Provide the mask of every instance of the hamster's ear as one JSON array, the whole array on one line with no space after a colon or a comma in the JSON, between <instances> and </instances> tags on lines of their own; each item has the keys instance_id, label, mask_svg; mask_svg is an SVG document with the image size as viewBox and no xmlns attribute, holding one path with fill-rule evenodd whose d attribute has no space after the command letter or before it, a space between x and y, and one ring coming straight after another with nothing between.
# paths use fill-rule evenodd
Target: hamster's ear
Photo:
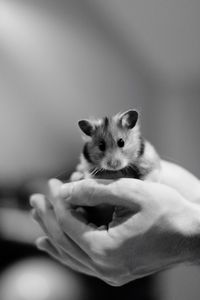
<instances>
[{"instance_id":1,"label":"hamster's ear","mask_svg":"<svg viewBox=\"0 0 200 300\"><path fill-rule=\"evenodd\" d=\"M87 120L80 120L78 123L78 124L80 128L86 135L91 136L92 136L92 135L94 132L94 125L92 124L93 123Z\"/></svg>"},{"instance_id":2,"label":"hamster's ear","mask_svg":"<svg viewBox=\"0 0 200 300\"><path fill-rule=\"evenodd\" d=\"M138 118L138 112L134 110L129 110L127 111L120 116L120 124L121 126L126 128L131 129L136 125Z\"/></svg>"}]
</instances>

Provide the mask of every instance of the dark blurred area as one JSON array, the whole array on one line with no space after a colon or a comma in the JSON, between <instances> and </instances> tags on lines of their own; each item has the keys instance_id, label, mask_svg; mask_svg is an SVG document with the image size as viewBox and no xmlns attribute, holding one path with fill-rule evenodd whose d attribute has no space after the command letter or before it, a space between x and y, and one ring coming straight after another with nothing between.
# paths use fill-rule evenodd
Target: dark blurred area
<instances>
[{"instance_id":1,"label":"dark blurred area","mask_svg":"<svg viewBox=\"0 0 200 300\"><path fill-rule=\"evenodd\" d=\"M121 287L111 287L96 279L74 273L36 249L34 242L41 233L40 228L30 218L29 196L33 193L46 191L47 178L56 177L66 180L77 164L82 145L81 135L77 125L79 119L91 116L99 117L136 107L141 113L141 123L144 136L154 144L162 158L178 163L199 177L200 173L199 155L200 151L199 133L200 91L200 0L136 0L130 1L98 0L0 0L0 204L0 300L58 300L109 299L172 300L194 300L200 297L200 271L194 267L178 267L154 276L141 279Z\"/></svg>"}]
</instances>

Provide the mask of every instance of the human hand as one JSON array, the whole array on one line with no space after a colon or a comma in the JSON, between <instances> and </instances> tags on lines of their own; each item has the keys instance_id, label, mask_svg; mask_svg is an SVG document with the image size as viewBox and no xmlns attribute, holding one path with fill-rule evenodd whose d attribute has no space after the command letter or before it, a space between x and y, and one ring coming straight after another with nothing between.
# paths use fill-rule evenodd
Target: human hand
<instances>
[{"instance_id":1,"label":"human hand","mask_svg":"<svg viewBox=\"0 0 200 300\"><path fill-rule=\"evenodd\" d=\"M177 190L183 197L189 201L195 202L200 204L200 180L187 170L180 166L176 164L167 161L161 160L160 182Z\"/></svg>"},{"instance_id":2,"label":"human hand","mask_svg":"<svg viewBox=\"0 0 200 300\"><path fill-rule=\"evenodd\" d=\"M34 195L31 200L32 205L35 209L34 216L41 225L48 237L38 239L38 246L52 255L63 263L76 270L99 278L112 285L121 285L133 280L150 274L166 268L176 263L194 260L198 242L200 207L185 200L176 190L160 184L131 179L121 179L106 185L91 179L62 185L58 180L52 180L50 184L50 196L51 206L43 195ZM76 208L82 206L96 206L105 202L118 208L112 221L107 228L97 227L93 224L88 224L83 210ZM126 210L120 210L122 206Z\"/></svg>"}]
</instances>

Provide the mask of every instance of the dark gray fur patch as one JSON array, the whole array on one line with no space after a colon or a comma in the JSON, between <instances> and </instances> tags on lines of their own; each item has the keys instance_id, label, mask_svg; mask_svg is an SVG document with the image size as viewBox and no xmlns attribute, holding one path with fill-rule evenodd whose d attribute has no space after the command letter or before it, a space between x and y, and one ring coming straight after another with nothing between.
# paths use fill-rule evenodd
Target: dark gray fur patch
<instances>
[{"instance_id":1,"label":"dark gray fur patch","mask_svg":"<svg viewBox=\"0 0 200 300\"><path fill-rule=\"evenodd\" d=\"M128 173L128 177L130 176L132 178L141 179L143 177L143 173L142 172L138 166L134 165L134 167L129 168L128 172L126 173Z\"/></svg>"},{"instance_id":2,"label":"dark gray fur patch","mask_svg":"<svg viewBox=\"0 0 200 300\"><path fill-rule=\"evenodd\" d=\"M103 121L103 125L105 129L107 129L109 124L109 118L108 117L104 117Z\"/></svg>"},{"instance_id":3,"label":"dark gray fur patch","mask_svg":"<svg viewBox=\"0 0 200 300\"><path fill-rule=\"evenodd\" d=\"M86 160L90 163L92 163L92 162L89 152L88 148L88 144L86 143L84 146L83 150L83 154Z\"/></svg>"},{"instance_id":4,"label":"dark gray fur patch","mask_svg":"<svg viewBox=\"0 0 200 300\"><path fill-rule=\"evenodd\" d=\"M112 135L110 128L109 128L112 121L109 117L105 117L102 119L102 123L101 125L97 127L96 134L96 142L98 142L102 140L102 138L105 142L107 147L105 148L109 148L115 146L115 142Z\"/></svg>"},{"instance_id":5,"label":"dark gray fur patch","mask_svg":"<svg viewBox=\"0 0 200 300\"><path fill-rule=\"evenodd\" d=\"M140 146L138 154L139 158L140 157L144 154L145 146L145 142L143 138L141 136L140 138Z\"/></svg>"}]
</instances>

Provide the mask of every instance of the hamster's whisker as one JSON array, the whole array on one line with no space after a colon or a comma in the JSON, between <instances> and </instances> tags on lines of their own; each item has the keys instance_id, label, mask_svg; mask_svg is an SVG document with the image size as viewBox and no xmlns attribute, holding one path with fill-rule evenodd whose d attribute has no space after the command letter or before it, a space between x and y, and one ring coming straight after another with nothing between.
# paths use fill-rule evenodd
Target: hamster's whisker
<instances>
[{"instance_id":1,"label":"hamster's whisker","mask_svg":"<svg viewBox=\"0 0 200 300\"><path fill-rule=\"evenodd\" d=\"M96 168L94 168L90 173L90 175L95 175L95 173L96 173L98 169Z\"/></svg>"},{"instance_id":2,"label":"hamster's whisker","mask_svg":"<svg viewBox=\"0 0 200 300\"><path fill-rule=\"evenodd\" d=\"M99 169L95 169L97 170L93 173L94 176L98 173Z\"/></svg>"},{"instance_id":3,"label":"hamster's whisker","mask_svg":"<svg viewBox=\"0 0 200 300\"><path fill-rule=\"evenodd\" d=\"M104 168L100 167L102 168L98 168L97 173L96 171L95 176L96 174L101 172L104 171Z\"/></svg>"},{"instance_id":4,"label":"hamster's whisker","mask_svg":"<svg viewBox=\"0 0 200 300\"><path fill-rule=\"evenodd\" d=\"M95 167L90 173L90 175L94 176L103 171L104 171L104 168L100 167L102 168Z\"/></svg>"},{"instance_id":5,"label":"hamster's whisker","mask_svg":"<svg viewBox=\"0 0 200 300\"><path fill-rule=\"evenodd\" d=\"M95 167L94 170L91 171L93 172L89 173L93 176L94 176L101 170L97 167Z\"/></svg>"}]
</instances>

